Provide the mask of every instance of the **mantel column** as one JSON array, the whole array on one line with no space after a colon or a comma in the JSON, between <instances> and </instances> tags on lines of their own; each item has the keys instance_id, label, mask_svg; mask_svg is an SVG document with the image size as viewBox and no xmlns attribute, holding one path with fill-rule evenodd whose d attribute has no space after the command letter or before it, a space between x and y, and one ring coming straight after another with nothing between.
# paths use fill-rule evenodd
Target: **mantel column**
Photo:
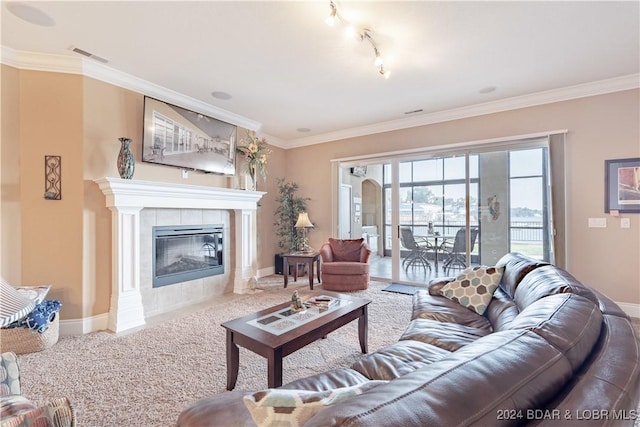
<instances>
[{"instance_id":1,"label":"mantel column","mask_svg":"<svg viewBox=\"0 0 640 427\"><path fill-rule=\"evenodd\" d=\"M110 207L112 214L112 286L108 328L116 333L136 327L143 326L145 322L140 287L140 212L143 207Z\"/></svg>"},{"instance_id":2,"label":"mantel column","mask_svg":"<svg viewBox=\"0 0 640 427\"><path fill-rule=\"evenodd\" d=\"M249 281L257 276L257 225L256 210L234 209L235 221L235 254L234 289L234 293L246 293L250 291Z\"/></svg>"}]
</instances>

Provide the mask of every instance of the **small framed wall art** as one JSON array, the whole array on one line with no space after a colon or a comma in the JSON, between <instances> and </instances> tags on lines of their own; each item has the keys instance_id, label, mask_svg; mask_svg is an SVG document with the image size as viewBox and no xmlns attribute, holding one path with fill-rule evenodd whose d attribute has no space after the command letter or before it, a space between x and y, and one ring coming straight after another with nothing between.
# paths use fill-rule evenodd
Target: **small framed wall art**
<instances>
[{"instance_id":1,"label":"small framed wall art","mask_svg":"<svg viewBox=\"0 0 640 427\"><path fill-rule=\"evenodd\" d=\"M351 174L357 177L366 177L367 170L367 166L356 166L352 168L351 169Z\"/></svg>"},{"instance_id":2,"label":"small framed wall art","mask_svg":"<svg viewBox=\"0 0 640 427\"><path fill-rule=\"evenodd\" d=\"M605 212L608 213L614 211L621 213L640 213L640 158L621 159L605 160Z\"/></svg>"},{"instance_id":3,"label":"small framed wall art","mask_svg":"<svg viewBox=\"0 0 640 427\"><path fill-rule=\"evenodd\" d=\"M61 156L49 155L45 155L45 189L44 198L48 200L61 200Z\"/></svg>"}]
</instances>

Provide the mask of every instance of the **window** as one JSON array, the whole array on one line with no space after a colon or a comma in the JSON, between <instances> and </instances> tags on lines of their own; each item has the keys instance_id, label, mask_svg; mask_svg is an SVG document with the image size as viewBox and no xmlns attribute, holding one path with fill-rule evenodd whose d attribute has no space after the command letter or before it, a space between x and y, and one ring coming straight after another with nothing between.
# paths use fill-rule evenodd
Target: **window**
<instances>
[{"instance_id":1,"label":"window","mask_svg":"<svg viewBox=\"0 0 640 427\"><path fill-rule=\"evenodd\" d=\"M507 252L516 251L541 260L549 260L551 244L549 217L549 196L546 186L547 178L547 147L523 148L469 154L469 226L479 228L481 232L472 252L472 262L480 262L483 243L491 252L502 255ZM403 161L399 163L399 193L400 197L399 225L411 227L415 236L427 235L430 223L434 230L445 236L453 236L460 227L465 227L467 218L466 197L465 155L458 155L430 159ZM390 255L391 223L392 217L390 164L385 164L383 170L384 205L385 255ZM483 258L489 263L496 261L487 255Z\"/></svg>"},{"instance_id":2,"label":"window","mask_svg":"<svg viewBox=\"0 0 640 427\"><path fill-rule=\"evenodd\" d=\"M192 149L192 131L180 124L154 111L153 115L154 135L154 148L159 149L164 149L163 155L183 152L190 152Z\"/></svg>"},{"instance_id":3,"label":"window","mask_svg":"<svg viewBox=\"0 0 640 427\"><path fill-rule=\"evenodd\" d=\"M431 224L434 230L443 235L454 235L459 228L465 226L466 218L466 199L465 156L457 156L420 160L405 161L400 163L400 225L411 227L415 235L426 235ZM471 226L478 226L478 156L473 154L470 158L470 196ZM385 163L384 172L385 206L385 230L391 230L391 190L390 165ZM387 246L386 251L391 251Z\"/></svg>"},{"instance_id":4,"label":"window","mask_svg":"<svg viewBox=\"0 0 640 427\"><path fill-rule=\"evenodd\" d=\"M548 233L548 219L547 210L548 198L545 191L546 175L546 162L547 150L542 148L520 150L513 150L509 152L509 204L510 249L538 259L549 260L548 250L549 244L547 237Z\"/></svg>"}]
</instances>

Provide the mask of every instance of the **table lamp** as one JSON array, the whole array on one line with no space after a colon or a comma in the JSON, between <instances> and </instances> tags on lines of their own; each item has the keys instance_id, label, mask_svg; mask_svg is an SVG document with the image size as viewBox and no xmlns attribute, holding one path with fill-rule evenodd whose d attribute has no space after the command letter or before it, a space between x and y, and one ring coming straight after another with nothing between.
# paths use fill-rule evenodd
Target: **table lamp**
<instances>
[{"instance_id":1,"label":"table lamp","mask_svg":"<svg viewBox=\"0 0 640 427\"><path fill-rule=\"evenodd\" d=\"M297 221L294 227L298 229L302 229L303 235L303 239L301 251L307 253L315 252L308 244L307 239L307 229L315 227L310 221L307 212L300 212Z\"/></svg>"}]
</instances>

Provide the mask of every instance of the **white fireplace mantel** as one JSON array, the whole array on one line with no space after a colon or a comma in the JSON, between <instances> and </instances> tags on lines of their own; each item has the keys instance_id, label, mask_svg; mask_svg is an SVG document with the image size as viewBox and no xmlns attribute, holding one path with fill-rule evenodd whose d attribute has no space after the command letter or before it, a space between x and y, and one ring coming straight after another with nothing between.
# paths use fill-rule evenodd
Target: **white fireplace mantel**
<instances>
[{"instance_id":1,"label":"white fireplace mantel","mask_svg":"<svg viewBox=\"0 0 640 427\"><path fill-rule=\"evenodd\" d=\"M255 277L257 269L257 244L256 213L258 202L265 193L259 192L200 186L111 178L107 177L95 181L106 197L106 205L112 212L112 287L108 327L115 333L144 325L145 321L140 288L140 211L145 208L202 209L218 209L233 210L235 219L234 250L232 255L235 259L235 267L233 275L235 293L245 293L249 291L249 280Z\"/></svg>"}]
</instances>

